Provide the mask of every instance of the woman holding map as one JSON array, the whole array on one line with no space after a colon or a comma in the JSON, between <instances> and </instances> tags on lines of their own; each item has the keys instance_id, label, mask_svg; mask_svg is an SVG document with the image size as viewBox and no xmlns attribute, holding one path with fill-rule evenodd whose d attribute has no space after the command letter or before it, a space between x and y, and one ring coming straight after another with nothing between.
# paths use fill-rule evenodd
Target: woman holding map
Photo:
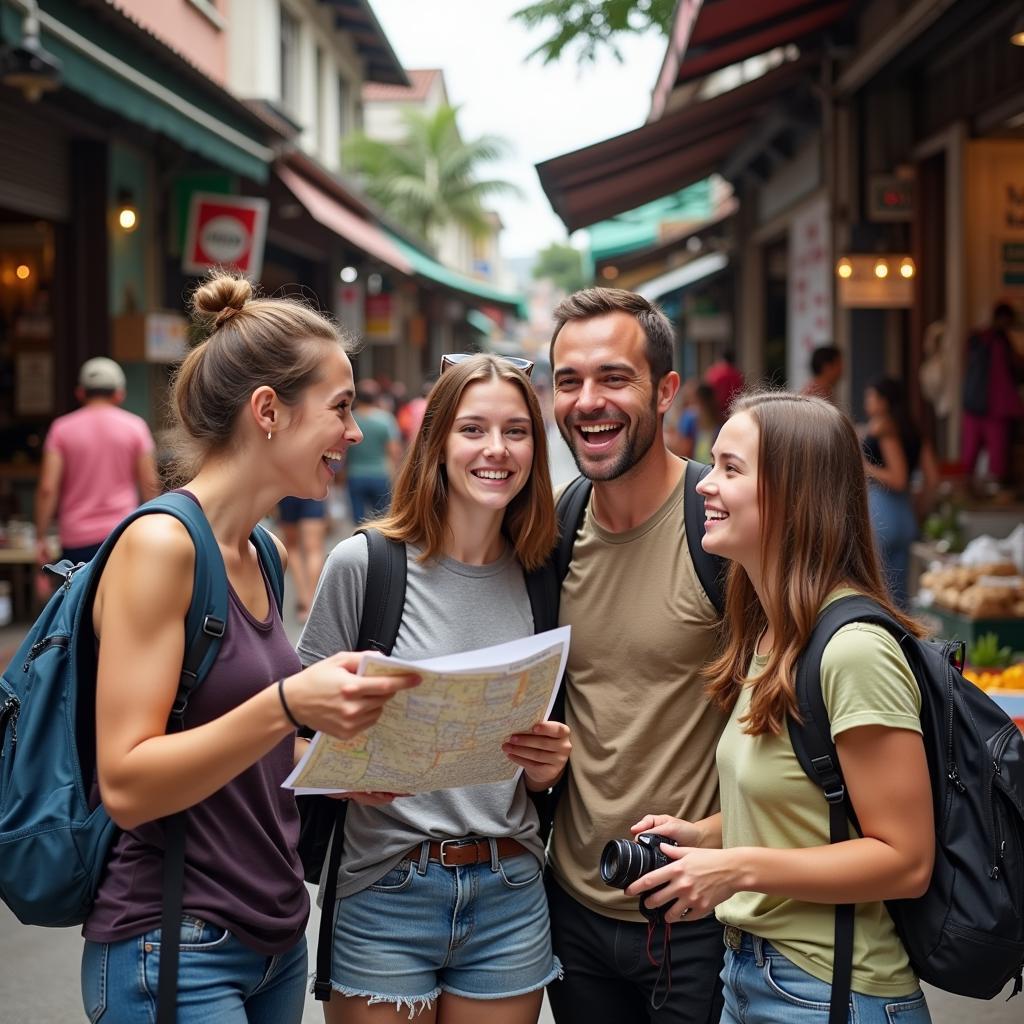
<instances>
[{"instance_id":1,"label":"woman holding map","mask_svg":"<svg viewBox=\"0 0 1024 1024\"><path fill-rule=\"evenodd\" d=\"M425 1024L469 1024L485 1017L495 1024L535 1024L545 986L561 972L550 945L547 903L541 876L544 851L529 790L546 791L562 774L571 748L566 725L543 721L529 733L511 736L501 749L524 771L517 780L432 792L381 802L379 797L353 798L345 820L343 857L337 880L337 897L331 986L341 996L323 1004L328 1024L380 1024L407 1020L412 1012ZM553 546L556 530L542 414L526 373L531 364L485 355L445 357L418 434L397 479L390 513L373 526L407 548L407 586L402 621L392 654L406 661L468 651L525 637L535 631L523 573L542 565ZM366 537L358 534L340 543L328 558L298 649L304 663L313 664L329 652L349 649L356 641L365 591L368 558Z\"/></svg>"}]
</instances>

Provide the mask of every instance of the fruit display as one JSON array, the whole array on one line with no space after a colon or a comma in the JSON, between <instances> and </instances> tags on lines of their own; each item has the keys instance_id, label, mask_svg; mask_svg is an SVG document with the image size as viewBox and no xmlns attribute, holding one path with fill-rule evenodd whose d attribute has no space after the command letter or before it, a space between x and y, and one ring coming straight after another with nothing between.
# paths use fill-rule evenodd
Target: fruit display
<instances>
[{"instance_id":1,"label":"fruit display","mask_svg":"<svg viewBox=\"0 0 1024 1024\"><path fill-rule=\"evenodd\" d=\"M993 670L968 668L963 671L963 677L982 689L990 691L1024 691L1024 663L1018 663L1007 668Z\"/></svg>"},{"instance_id":2,"label":"fruit display","mask_svg":"<svg viewBox=\"0 0 1024 1024\"><path fill-rule=\"evenodd\" d=\"M1024 655L1015 652L1007 645L1001 644L996 633L989 632L978 637L967 649L967 666L962 674L967 679L984 690L1015 691L1024 691Z\"/></svg>"},{"instance_id":3,"label":"fruit display","mask_svg":"<svg viewBox=\"0 0 1024 1024\"><path fill-rule=\"evenodd\" d=\"M1013 562L998 562L974 566L956 565L933 569L922 574L919 582L922 589L930 591L936 604L973 619L1024 618L1024 582Z\"/></svg>"}]
</instances>

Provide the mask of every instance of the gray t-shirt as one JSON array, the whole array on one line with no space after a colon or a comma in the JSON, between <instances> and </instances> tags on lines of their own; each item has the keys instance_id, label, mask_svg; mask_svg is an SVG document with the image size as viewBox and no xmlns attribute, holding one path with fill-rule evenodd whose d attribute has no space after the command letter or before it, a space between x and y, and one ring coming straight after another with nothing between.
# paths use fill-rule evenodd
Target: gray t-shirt
<instances>
[{"instance_id":1,"label":"gray t-shirt","mask_svg":"<svg viewBox=\"0 0 1024 1024\"><path fill-rule=\"evenodd\" d=\"M343 855L338 880L338 895L343 898L365 888L384 875L424 839L442 840L472 836L516 838L543 862L544 850L539 836L537 815L522 780L444 790L397 799L388 805L372 807L350 802L346 818ZM423 564L416 560L420 551L407 545L408 571L404 613L393 651L395 657L414 660L452 654L510 641L532 634L534 625L522 569L509 548L498 561L482 566L467 565L446 557ZM365 536L358 534L339 543L328 558L297 649L304 666L340 651L355 649L363 605L368 559Z\"/></svg>"}]
</instances>

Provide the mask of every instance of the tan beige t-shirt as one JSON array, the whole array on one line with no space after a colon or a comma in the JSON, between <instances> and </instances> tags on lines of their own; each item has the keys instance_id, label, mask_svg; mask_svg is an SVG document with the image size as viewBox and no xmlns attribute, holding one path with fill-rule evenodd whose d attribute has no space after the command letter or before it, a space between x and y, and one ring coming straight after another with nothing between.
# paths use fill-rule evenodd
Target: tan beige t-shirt
<instances>
[{"instance_id":1,"label":"tan beige t-shirt","mask_svg":"<svg viewBox=\"0 0 1024 1024\"><path fill-rule=\"evenodd\" d=\"M718 747L717 761L721 779L724 848L755 846L788 849L829 845L829 814L820 788L804 774L785 729L778 735L750 736L738 722L750 707L751 683L745 684ZM920 732L921 694L897 641L883 627L855 622L839 630L824 648L821 665L821 686L834 737L849 729L869 725ZM750 892L739 892L717 907L718 920L767 939L798 966L820 980L832 981L834 942L834 906ZM918 983L890 916L883 902L857 904L855 915L852 990L881 997L902 997L915 991ZM747 677L753 679L763 672L769 658L754 655ZM850 838L857 837L851 825Z\"/></svg>"},{"instance_id":2,"label":"tan beige t-shirt","mask_svg":"<svg viewBox=\"0 0 1024 1024\"><path fill-rule=\"evenodd\" d=\"M574 547L573 559L561 593L560 625L572 625L572 641L567 665L566 712L573 745L566 788L557 809L550 853L553 875L572 896L599 914L622 920L643 921L636 899L603 884L599 871L600 854L608 839L630 837L629 827L647 813L667 813L695 821L719 810L715 749L727 717L707 703L699 673L716 649L718 615L700 585L688 553L683 516L684 482L683 478L660 509L643 525L622 533L611 533L596 523L589 505Z\"/></svg>"}]
</instances>

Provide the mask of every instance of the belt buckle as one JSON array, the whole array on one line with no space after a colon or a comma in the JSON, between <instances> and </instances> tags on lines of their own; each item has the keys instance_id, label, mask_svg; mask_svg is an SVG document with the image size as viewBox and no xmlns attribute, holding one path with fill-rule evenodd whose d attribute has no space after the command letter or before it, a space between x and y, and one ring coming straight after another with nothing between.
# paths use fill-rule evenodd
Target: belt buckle
<instances>
[{"instance_id":1,"label":"belt buckle","mask_svg":"<svg viewBox=\"0 0 1024 1024\"><path fill-rule=\"evenodd\" d=\"M735 951L740 950L742 943L742 930L733 926L726 926L724 930L724 940L727 947Z\"/></svg>"},{"instance_id":2,"label":"belt buckle","mask_svg":"<svg viewBox=\"0 0 1024 1024\"><path fill-rule=\"evenodd\" d=\"M468 839L445 840L440 842L439 857L439 861L441 865L445 867L460 866L460 865L449 864L446 860L446 848L451 847L457 848L472 845L475 847L480 840ZM473 863L479 863L479 852L478 849L476 859Z\"/></svg>"}]
</instances>

